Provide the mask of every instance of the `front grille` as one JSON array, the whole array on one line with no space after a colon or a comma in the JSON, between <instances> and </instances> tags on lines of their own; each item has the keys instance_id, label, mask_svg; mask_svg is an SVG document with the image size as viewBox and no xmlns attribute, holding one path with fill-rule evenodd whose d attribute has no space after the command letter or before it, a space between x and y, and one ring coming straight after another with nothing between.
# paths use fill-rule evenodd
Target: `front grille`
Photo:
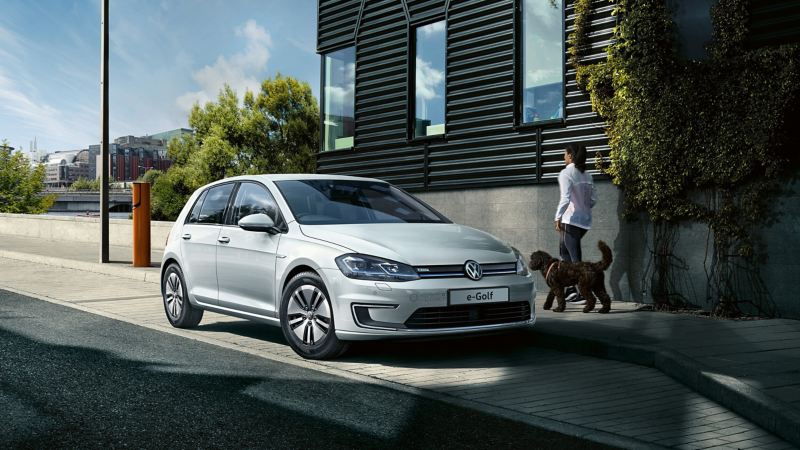
<instances>
[{"instance_id":1,"label":"front grille","mask_svg":"<svg viewBox=\"0 0 800 450\"><path fill-rule=\"evenodd\" d=\"M466 277L463 265L441 265L439 266L416 266L415 268L420 278L453 278ZM505 275L516 273L516 262L512 263L499 263L481 264L483 276Z\"/></svg>"},{"instance_id":2,"label":"front grille","mask_svg":"<svg viewBox=\"0 0 800 450\"><path fill-rule=\"evenodd\" d=\"M465 327L511 323L530 320L531 311L529 302L523 301L521 302L507 302L477 305L461 305L445 307L433 307L417 309L404 324L410 329L424 329Z\"/></svg>"}]
</instances>

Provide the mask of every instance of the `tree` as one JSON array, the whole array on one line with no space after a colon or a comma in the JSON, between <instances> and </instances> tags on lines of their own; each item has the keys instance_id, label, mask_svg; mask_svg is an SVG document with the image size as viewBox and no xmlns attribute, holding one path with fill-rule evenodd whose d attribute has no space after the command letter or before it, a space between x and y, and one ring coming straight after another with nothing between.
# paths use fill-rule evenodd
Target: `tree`
<instances>
[{"instance_id":1,"label":"tree","mask_svg":"<svg viewBox=\"0 0 800 450\"><path fill-rule=\"evenodd\" d=\"M76 181L71 184L69 188L70 191L92 191L96 192L100 190L100 180L98 179L91 180L83 177L79 177Z\"/></svg>"},{"instance_id":2,"label":"tree","mask_svg":"<svg viewBox=\"0 0 800 450\"><path fill-rule=\"evenodd\" d=\"M36 214L46 213L55 201L55 196L41 195L44 188L45 169L41 163L32 167L27 157L19 152L13 152L7 141L3 140L0 146L0 212L7 213Z\"/></svg>"},{"instance_id":3,"label":"tree","mask_svg":"<svg viewBox=\"0 0 800 450\"><path fill-rule=\"evenodd\" d=\"M158 220L174 220L192 192L203 185L227 177L245 174L311 172L314 168L314 154L319 142L319 110L309 84L280 74L263 82L257 95L247 90L241 103L236 93L228 85L220 91L217 101L194 106L189 116L189 123L196 135L170 141L167 152L174 165L163 175L156 177L153 186L153 217Z\"/></svg>"}]
</instances>

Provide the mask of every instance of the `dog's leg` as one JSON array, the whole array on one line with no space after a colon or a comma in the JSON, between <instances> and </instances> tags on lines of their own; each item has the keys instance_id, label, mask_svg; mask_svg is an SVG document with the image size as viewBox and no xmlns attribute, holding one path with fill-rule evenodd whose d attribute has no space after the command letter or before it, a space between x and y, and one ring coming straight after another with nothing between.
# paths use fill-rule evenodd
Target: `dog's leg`
<instances>
[{"instance_id":1,"label":"dog's leg","mask_svg":"<svg viewBox=\"0 0 800 450\"><path fill-rule=\"evenodd\" d=\"M603 274L598 278L595 284L594 289L603 307L597 312L602 313L608 313L611 308L611 299L606 290L605 287Z\"/></svg>"},{"instance_id":2,"label":"dog's leg","mask_svg":"<svg viewBox=\"0 0 800 450\"><path fill-rule=\"evenodd\" d=\"M544 301L543 309L545 310L549 310L552 306L555 296L554 290L551 289L548 294L545 303Z\"/></svg>"},{"instance_id":3,"label":"dog's leg","mask_svg":"<svg viewBox=\"0 0 800 450\"><path fill-rule=\"evenodd\" d=\"M563 286L558 286L552 289L555 294L558 304L556 308L552 309L553 312L563 312L566 307L565 295Z\"/></svg>"},{"instance_id":4,"label":"dog's leg","mask_svg":"<svg viewBox=\"0 0 800 450\"><path fill-rule=\"evenodd\" d=\"M586 300L586 304L583 310L584 313L588 313L594 309L596 304L596 299L592 292L589 284L587 281L583 281L578 284L578 290L581 295Z\"/></svg>"}]
</instances>

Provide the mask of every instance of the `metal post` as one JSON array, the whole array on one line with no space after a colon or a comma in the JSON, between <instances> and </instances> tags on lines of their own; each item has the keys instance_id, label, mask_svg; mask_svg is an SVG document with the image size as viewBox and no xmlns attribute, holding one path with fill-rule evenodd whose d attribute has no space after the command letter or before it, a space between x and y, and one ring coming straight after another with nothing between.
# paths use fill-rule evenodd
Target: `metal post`
<instances>
[{"instance_id":1,"label":"metal post","mask_svg":"<svg viewBox=\"0 0 800 450\"><path fill-rule=\"evenodd\" d=\"M101 150L100 186L100 263L109 263L109 185L109 150L108 146L109 134L108 115L109 111L108 102L108 59L109 55L108 46L109 29L108 18L109 0L102 0L101 19L101 134L100 152Z\"/></svg>"}]
</instances>

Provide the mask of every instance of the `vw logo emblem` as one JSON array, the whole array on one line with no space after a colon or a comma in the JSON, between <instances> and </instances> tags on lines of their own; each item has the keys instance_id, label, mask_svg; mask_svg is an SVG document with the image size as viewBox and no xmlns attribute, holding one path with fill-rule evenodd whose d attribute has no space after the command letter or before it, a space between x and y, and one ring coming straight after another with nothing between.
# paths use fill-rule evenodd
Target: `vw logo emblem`
<instances>
[{"instance_id":1,"label":"vw logo emblem","mask_svg":"<svg viewBox=\"0 0 800 450\"><path fill-rule=\"evenodd\" d=\"M482 269L479 263L472 260L468 260L465 264L464 269L465 273L470 279L474 280L478 280L482 278Z\"/></svg>"}]
</instances>

